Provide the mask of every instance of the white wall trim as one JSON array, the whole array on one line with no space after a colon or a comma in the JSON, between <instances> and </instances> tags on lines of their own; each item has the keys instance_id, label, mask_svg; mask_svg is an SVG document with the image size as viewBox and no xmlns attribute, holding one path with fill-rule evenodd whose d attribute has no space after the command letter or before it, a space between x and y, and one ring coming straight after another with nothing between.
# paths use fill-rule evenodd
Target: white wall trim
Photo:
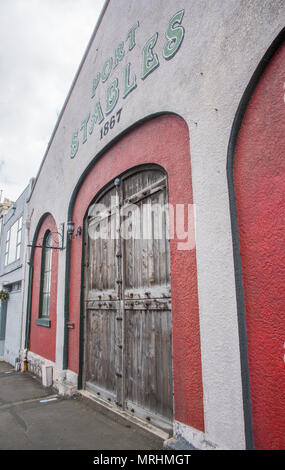
<instances>
[{"instance_id":1,"label":"white wall trim","mask_svg":"<svg viewBox=\"0 0 285 470\"><path fill-rule=\"evenodd\" d=\"M228 450L226 447L222 447L208 440L206 434L189 426L178 421L174 421L174 437L179 440L181 438L188 442L193 447L198 450Z\"/></svg>"}]
</instances>

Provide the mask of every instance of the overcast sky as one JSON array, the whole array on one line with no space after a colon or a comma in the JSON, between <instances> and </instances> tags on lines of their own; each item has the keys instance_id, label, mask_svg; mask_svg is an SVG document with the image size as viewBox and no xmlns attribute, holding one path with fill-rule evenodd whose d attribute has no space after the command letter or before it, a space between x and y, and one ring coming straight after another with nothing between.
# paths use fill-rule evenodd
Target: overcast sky
<instances>
[{"instance_id":1,"label":"overcast sky","mask_svg":"<svg viewBox=\"0 0 285 470\"><path fill-rule=\"evenodd\" d=\"M104 4L104 0L0 0L0 191L2 190L2 202L5 197L15 201L28 184L30 178L36 175L58 117L72 82Z\"/></svg>"}]
</instances>

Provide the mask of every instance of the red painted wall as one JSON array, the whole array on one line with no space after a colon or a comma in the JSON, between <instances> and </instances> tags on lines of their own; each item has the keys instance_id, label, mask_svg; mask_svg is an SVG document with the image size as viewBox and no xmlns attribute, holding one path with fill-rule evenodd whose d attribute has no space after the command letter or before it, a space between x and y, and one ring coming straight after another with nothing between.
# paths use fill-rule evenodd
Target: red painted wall
<instances>
[{"instance_id":1,"label":"red painted wall","mask_svg":"<svg viewBox=\"0 0 285 470\"><path fill-rule=\"evenodd\" d=\"M189 204L193 203L188 128L185 122L179 117L167 115L155 118L141 125L120 139L97 163L89 173L79 191L74 208L73 219L76 227L82 224L85 213L90 203L101 187L129 168L146 163L155 163L161 165L168 172L169 192L169 203ZM203 404L198 300L197 284L196 251L177 251L177 241L173 239L170 246L171 254L171 277L173 316L173 359L175 416L176 420L192 426L204 431ZM80 301L82 239L78 237L72 241L70 296L70 321L75 322L75 330L69 330L69 369L78 372L79 352L79 323Z\"/></svg>"},{"instance_id":2,"label":"red painted wall","mask_svg":"<svg viewBox=\"0 0 285 470\"><path fill-rule=\"evenodd\" d=\"M284 100L285 64L285 45L283 44L268 65L255 90L245 115L239 135L235 156L234 178L236 194L243 282L245 301L253 422L254 440L257 449L285 449L285 366L284 362L285 322L285 148L285 104Z\"/></svg>"},{"instance_id":3,"label":"red painted wall","mask_svg":"<svg viewBox=\"0 0 285 470\"><path fill-rule=\"evenodd\" d=\"M39 308L41 272L42 248L35 248L34 261L32 297L31 312L30 350L31 351L54 362L55 360L56 338L57 295L58 261L58 250L53 250L52 255L52 271L51 280L50 303L50 314L51 328L36 325L36 319L38 318ZM46 231L57 232L56 223L51 215L47 215L42 224L37 237L36 245L41 245ZM57 235L53 234L54 246L58 246L58 242Z\"/></svg>"}]
</instances>

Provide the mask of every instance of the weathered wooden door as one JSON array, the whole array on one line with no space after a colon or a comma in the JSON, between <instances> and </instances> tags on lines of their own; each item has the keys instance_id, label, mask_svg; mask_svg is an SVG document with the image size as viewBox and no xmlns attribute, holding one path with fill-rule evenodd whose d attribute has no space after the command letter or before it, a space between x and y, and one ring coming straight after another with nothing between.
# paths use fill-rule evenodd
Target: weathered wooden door
<instances>
[{"instance_id":1,"label":"weathered wooden door","mask_svg":"<svg viewBox=\"0 0 285 470\"><path fill-rule=\"evenodd\" d=\"M86 387L102 398L139 417L161 427L169 428L173 416L171 301L169 252L167 178L161 170L146 168L117 179L89 209L86 228L87 258L86 268L85 351L85 364L84 371Z\"/></svg>"}]
</instances>

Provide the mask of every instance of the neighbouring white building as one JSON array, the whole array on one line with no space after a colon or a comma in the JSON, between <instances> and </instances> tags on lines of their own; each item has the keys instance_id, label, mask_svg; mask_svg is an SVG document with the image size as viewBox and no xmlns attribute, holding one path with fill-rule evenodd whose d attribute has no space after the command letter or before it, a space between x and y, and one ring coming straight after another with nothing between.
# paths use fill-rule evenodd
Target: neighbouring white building
<instances>
[{"instance_id":1,"label":"neighbouring white building","mask_svg":"<svg viewBox=\"0 0 285 470\"><path fill-rule=\"evenodd\" d=\"M29 184L9 210L2 218L1 223L0 267L0 289L8 291L9 296L7 302L0 301L0 358L16 367L20 366L20 355L23 313L24 311L24 294L25 282L24 278L26 254L25 231L25 225L27 213L27 201L30 195L33 181L32 179Z\"/></svg>"}]
</instances>

